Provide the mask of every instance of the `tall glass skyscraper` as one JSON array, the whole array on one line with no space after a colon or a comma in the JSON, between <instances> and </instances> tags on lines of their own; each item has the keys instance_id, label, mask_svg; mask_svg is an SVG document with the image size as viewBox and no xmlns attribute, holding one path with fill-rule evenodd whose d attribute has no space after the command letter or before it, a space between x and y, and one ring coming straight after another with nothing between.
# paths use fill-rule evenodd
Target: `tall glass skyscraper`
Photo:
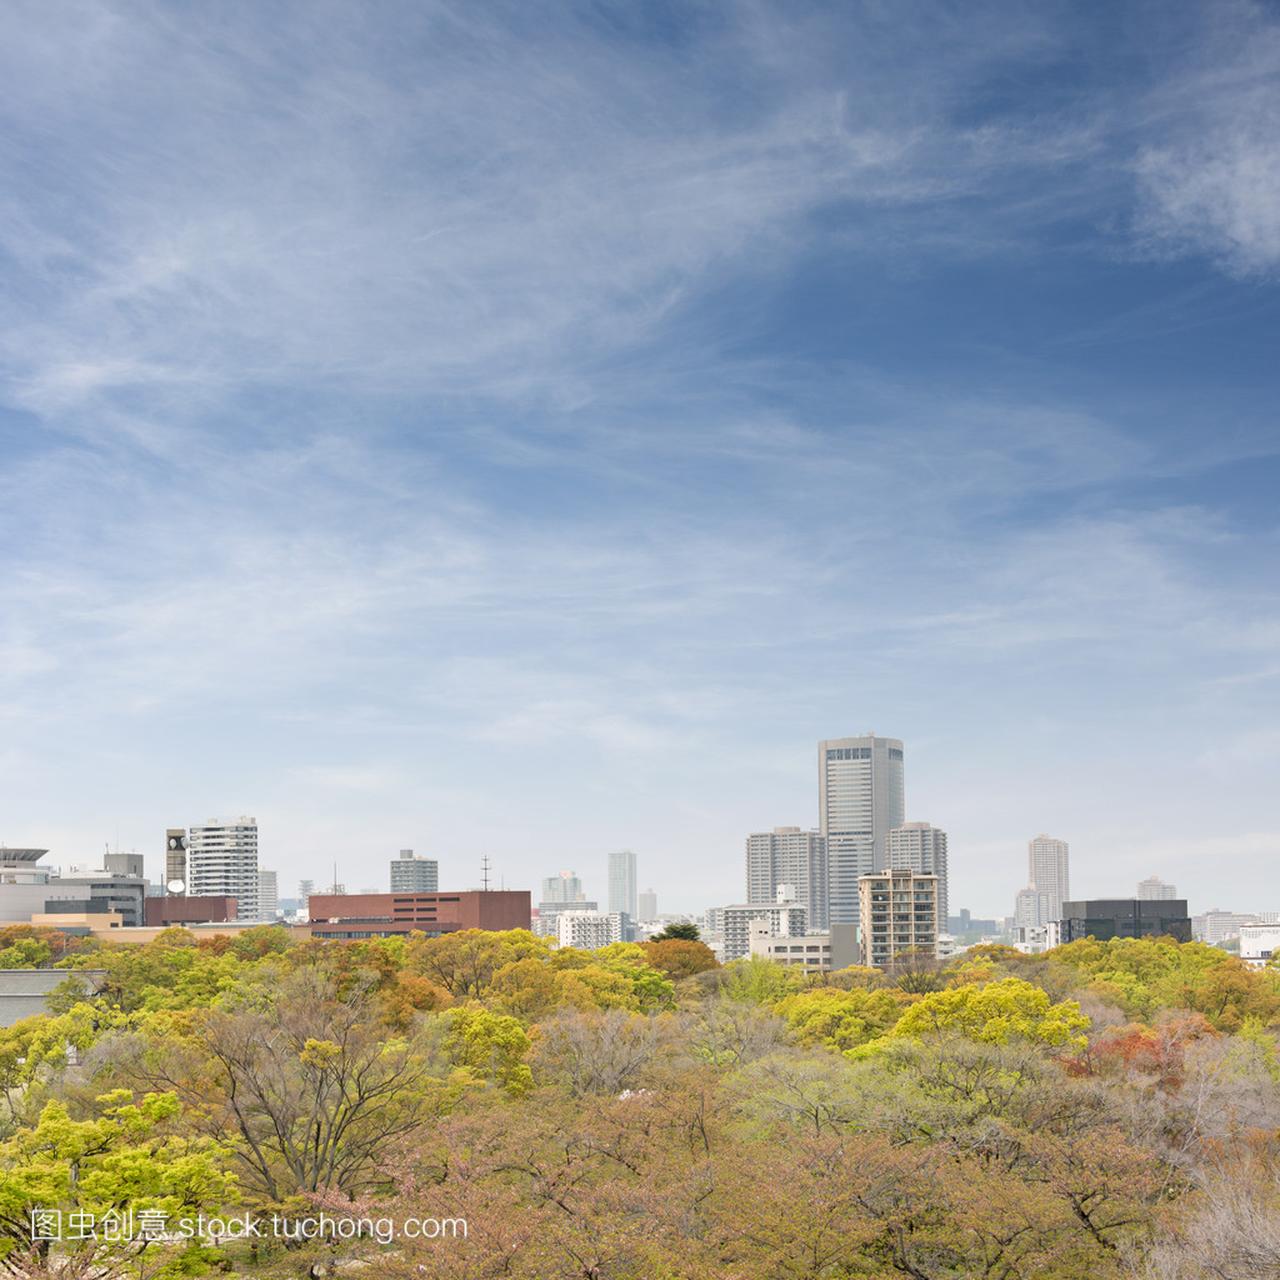
<instances>
[{"instance_id":1,"label":"tall glass skyscraper","mask_svg":"<svg viewBox=\"0 0 1280 1280\"><path fill-rule=\"evenodd\" d=\"M853 924L859 920L858 878L888 867L888 832L905 822L904 757L902 741L868 734L856 737L820 741L818 748L820 834L825 838L829 872L828 916L831 924Z\"/></svg>"}]
</instances>

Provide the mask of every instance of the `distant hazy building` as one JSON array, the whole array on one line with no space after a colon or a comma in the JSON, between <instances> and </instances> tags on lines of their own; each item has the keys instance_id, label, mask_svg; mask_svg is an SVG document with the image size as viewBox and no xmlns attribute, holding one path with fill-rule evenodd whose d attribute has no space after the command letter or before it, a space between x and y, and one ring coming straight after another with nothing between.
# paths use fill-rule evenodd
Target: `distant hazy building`
<instances>
[{"instance_id":1,"label":"distant hazy building","mask_svg":"<svg viewBox=\"0 0 1280 1280\"><path fill-rule=\"evenodd\" d=\"M1057 917L1053 913L1050 894L1045 890L1028 887L1019 891L1016 897L1014 919L1015 930L1041 929Z\"/></svg>"},{"instance_id":2,"label":"distant hazy building","mask_svg":"<svg viewBox=\"0 0 1280 1280\"><path fill-rule=\"evenodd\" d=\"M938 881L939 930L944 929L949 910L947 833L927 822L908 822L889 831L887 839L887 869L911 870L921 874L934 874Z\"/></svg>"},{"instance_id":3,"label":"distant hazy building","mask_svg":"<svg viewBox=\"0 0 1280 1280\"><path fill-rule=\"evenodd\" d=\"M831 923L854 923L858 920L859 878L886 866L888 832L905 822L904 757L902 741L870 735L821 741L818 745L820 835L825 839L829 871L828 916Z\"/></svg>"},{"instance_id":4,"label":"distant hazy building","mask_svg":"<svg viewBox=\"0 0 1280 1280\"><path fill-rule=\"evenodd\" d=\"M973 917L970 909L964 908L957 915L948 917L946 924L947 932L956 935L994 936L1001 931L1001 922L993 918L979 918Z\"/></svg>"},{"instance_id":5,"label":"distant hazy building","mask_svg":"<svg viewBox=\"0 0 1280 1280\"><path fill-rule=\"evenodd\" d=\"M775 827L771 832L753 833L746 838L746 882L748 902L775 903L779 886L786 883L795 887L795 899L806 907L810 928L816 931L826 929L828 921L829 874L826 841L818 831L806 831L797 826Z\"/></svg>"},{"instance_id":6,"label":"distant hazy building","mask_svg":"<svg viewBox=\"0 0 1280 1280\"><path fill-rule=\"evenodd\" d=\"M1031 888L1046 892L1049 896L1049 914L1051 919L1061 919L1062 904L1069 898L1069 847L1067 842L1050 837L1042 833L1031 840L1028 845L1029 861L1029 884Z\"/></svg>"},{"instance_id":7,"label":"distant hazy building","mask_svg":"<svg viewBox=\"0 0 1280 1280\"><path fill-rule=\"evenodd\" d=\"M880 968L891 968L906 951L935 953L939 931L938 894L938 877L895 869L864 876L859 880L860 932L863 964Z\"/></svg>"},{"instance_id":8,"label":"distant hazy building","mask_svg":"<svg viewBox=\"0 0 1280 1280\"><path fill-rule=\"evenodd\" d=\"M390 891L396 893L436 892L439 887L439 864L437 860L416 856L412 849L401 849L397 858L390 861Z\"/></svg>"},{"instance_id":9,"label":"distant hazy building","mask_svg":"<svg viewBox=\"0 0 1280 1280\"><path fill-rule=\"evenodd\" d=\"M581 902L585 897L581 880L573 871L561 871L555 876L543 880L542 902L560 903Z\"/></svg>"},{"instance_id":10,"label":"distant hazy building","mask_svg":"<svg viewBox=\"0 0 1280 1280\"><path fill-rule=\"evenodd\" d=\"M1151 937L1170 936L1180 941L1190 941L1193 936L1185 899L1155 900L1128 899L1124 900L1069 900L1063 903L1061 918L1061 942L1066 943L1089 937L1102 941L1117 938Z\"/></svg>"},{"instance_id":11,"label":"distant hazy building","mask_svg":"<svg viewBox=\"0 0 1280 1280\"><path fill-rule=\"evenodd\" d=\"M657 893L652 889L638 893L638 919L648 922L656 921L658 914Z\"/></svg>"},{"instance_id":12,"label":"distant hazy building","mask_svg":"<svg viewBox=\"0 0 1280 1280\"><path fill-rule=\"evenodd\" d=\"M602 912L577 909L568 909L558 913L556 934L559 946L590 950L629 940L630 928L629 918L623 912Z\"/></svg>"},{"instance_id":13,"label":"distant hazy building","mask_svg":"<svg viewBox=\"0 0 1280 1280\"><path fill-rule=\"evenodd\" d=\"M185 893L187 875L187 833L185 828L168 828L166 832L165 873L165 892ZM183 885L181 889L169 887Z\"/></svg>"},{"instance_id":14,"label":"distant hazy building","mask_svg":"<svg viewBox=\"0 0 1280 1280\"><path fill-rule=\"evenodd\" d=\"M593 913L598 911L598 902L586 899L581 879L574 872L566 870L542 880L542 898L538 904L532 928L539 936L558 937L558 917L561 912L570 908Z\"/></svg>"},{"instance_id":15,"label":"distant hazy building","mask_svg":"<svg viewBox=\"0 0 1280 1280\"><path fill-rule=\"evenodd\" d=\"M1248 912L1234 912L1215 908L1192 917L1192 939L1216 946L1240 936L1243 928L1251 924L1271 924L1280 923L1280 913L1266 911Z\"/></svg>"},{"instance_id":16,"label":"distant hazy building","mask_svg":"<svg viewBox=\"0 0 1280 1280\"><path fill-rule=\"evenodd\" d=\"M216 819L190 829L188 837L188 875L187 892L194 896L227 896L236 898L239 920L259 920L258 845L258 826L255 818L246 815L232 818Z\"/></svg>"},{"instance_id":17,"label":"distant hazy building","mask_svg":"<svg viewBox=\"0 0 1280 1280\"><path fill-rule=\"evenodd\" d=\"M1140 900L1149 901L1155 901L1175 899L1177 895L1176 886L1165 882L1157 876L1152 876L1139 882L1137 888L1137 896Z\"/></svg>"},{"instance_id":18,"label":"distant hazy building","mask_svg":"<svg viewBox=\"0 0 1280 1280\"><path fill-rule=\"evenodd\" d=\"M313 879L303 879L298 882L297 895L301 906L305 909L307 901L315 891Z\"/></svg>"},{"instance_id":19,"label":"distant hazy building","mask_svg":"<svg viewBox=\"0 0 1280 1280\"><path fill-rule=\"evenodd\" d=\"M633 921L636 917L638 908L637 867L636 855L630 849L611 852L608 857L608 908L610 913L624 913Z\"/></svg>"},{"instance_id":20,"label":"distant hazy building","mask_svg":"<svg viewBox=\"0 0 1280 1280\"><path fill-rule=\"evenodd\" d=\"M279 906L278 881L277 871L260 869L258 875L258 919L265 921L274 921L277 917Z\"/></svg>"}]
</instances>

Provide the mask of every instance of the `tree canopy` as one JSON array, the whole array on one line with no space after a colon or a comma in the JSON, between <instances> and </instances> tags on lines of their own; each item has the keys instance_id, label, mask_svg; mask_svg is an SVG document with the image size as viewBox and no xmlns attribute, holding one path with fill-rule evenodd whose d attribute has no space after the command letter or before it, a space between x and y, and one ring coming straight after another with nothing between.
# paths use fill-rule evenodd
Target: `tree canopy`
<instances>
[{"instance_id":1,"label":"tree canopy","mask_svg":"<svg viewBox=\"0 0 1280 1280\"><path fill-rule=\"evenodd\" d=\"M1280 1176L1280 1004L1276 970L1252 970L1222 951L1166 940L1072 944L1038 958L986 947L941 964L922 957L897 973L860 968L822 975L753 956L721 967L701 941L677 936L581 952L522 931L306 943L267 927L213 940L170 929L145 946L62 946L40 933L16 932L7 941L33 965L104 970L100 993L65 984L43 1014L0 1031L0 1271L146 1280L220 1269L281 1277L351 1267L375 1274L518 1280L591 1275L596 1280L774 1280L779 1277L1055 1280L1192 1277L1213 1248L1226 1280L1251 1280L1280 1266L1268 1228L1270 1179ZM278 1213L288 1220L316 1210L467 1220L467 1235L444 1248L424 1240L42 1242L31 1233L31 1208L99 1214L136 1210ZM1221 1242L1239 1238L1251 1252L1239 1266Z\"/></svg>"}]
</instances>

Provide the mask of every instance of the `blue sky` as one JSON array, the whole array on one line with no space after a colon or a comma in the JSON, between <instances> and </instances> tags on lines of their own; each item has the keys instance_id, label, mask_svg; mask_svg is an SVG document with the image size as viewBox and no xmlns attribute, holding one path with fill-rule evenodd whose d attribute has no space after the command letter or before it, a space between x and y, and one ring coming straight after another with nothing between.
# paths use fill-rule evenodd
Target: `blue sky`
<instances>
[{"instance_id":1,"label":"blue sky","mask_svg":"<svg viewBox=\"0 0 1280 1280\"><path fill-rule=\"evenodd\" d=\"M1280 906L1280 632L1276 500L1280 487L1280 10L1263 4L1021 3L170 4L20 1L5 8L0 56L0 836L85 863L108 841L160 856L164 827L251 811L284 890L336 862L349 886L378 885L401 845L439 856L447 885L474 884L485 852L512 887L573 867L602 895L606 851L631 846L666 907L688 909L741 897L745 832L816 821L816 739L874 729L907 742L907 814L950 831L953 904L1004 913L1025 878L1025 841L1041 829L1070 840L1078 894L1122 894L1153 871L1175 881L1196 908Z\"/></svg>"}]
</instances>

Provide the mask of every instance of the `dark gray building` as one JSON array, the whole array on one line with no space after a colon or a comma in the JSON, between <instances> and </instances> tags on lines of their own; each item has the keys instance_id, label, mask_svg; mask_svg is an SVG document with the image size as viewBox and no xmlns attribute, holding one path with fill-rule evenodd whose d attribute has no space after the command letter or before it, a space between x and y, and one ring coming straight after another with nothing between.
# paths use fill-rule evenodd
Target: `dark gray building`
<instances>
[{"instance_id":1,"label":"dark gray building","mask_svg":"<svg viewBox=\"0 0 1280 1280\"><path fill-rule=\"evenodd\" d=\"M46 886L42 910L49 913L88 911L119 912L122 918L120 923L126 927L141 926L145 920L145 903L148 885L147 880L127 875L113 874L105 870L100 873L88 871L69 877L54 877Z\"/></svg>"},{"instance_id":2,"label":"dark gray building","mask_svg":"<svg viewBox=\"0 0 1280 1280\"><path fill-rule=\"evenodd\" d=\"M1065 943L1089 937L1102 941L1120 937L1153 937L1170 936L1179 941L1192 941L1191 923L1185 899L1147 900L1135 899L1065 901L1062 907L1061 942Z\"/></svg>"}]
</instances>

